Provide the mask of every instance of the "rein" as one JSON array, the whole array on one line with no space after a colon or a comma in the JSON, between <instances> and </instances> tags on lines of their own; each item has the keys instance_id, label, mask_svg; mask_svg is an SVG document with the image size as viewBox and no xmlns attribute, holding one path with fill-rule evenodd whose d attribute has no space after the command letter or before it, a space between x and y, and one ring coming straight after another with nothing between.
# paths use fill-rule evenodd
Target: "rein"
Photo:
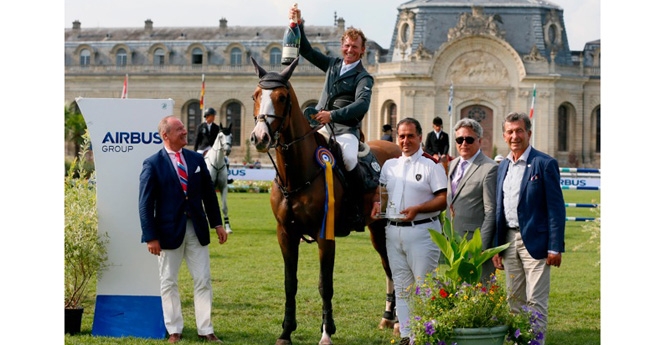
<instances>
[{"instance_id":1,"label":"rein","mask_svg":"<svg viewBox=\"0 0 660 345\"><path fill-rule=\"evenodd\" d=\"M269 146L268 156L276 172L276 180L274 181L283 195L287 199L291 196L309 187L314 180L323 172L323 168L319 167L316 172L311 178L306 181L300 186L291 190L287 190L285 187L287 184L282 175L270 152L270 147L280 151L283 156L287 156L286 152L291 149L294 145L303 141L310 135L312 135L324 126L322 125L318 125L300 137L294 139L287 143L281 143L284 139L280 133L284 125L285 120L290 119L292 106L290 96L290 94L287 94L286 107L283 115L271 114L259 114L255 121L258 122L260 121L265 123L272 138L275 144ZM277 129L273 132L269 123L265 120L269 118L281 119L281 121ZM285 165L285 170L289 165L286 160L282 163ZM289 85L283 85L288 89Z\"/></svg>"}]
</instances>

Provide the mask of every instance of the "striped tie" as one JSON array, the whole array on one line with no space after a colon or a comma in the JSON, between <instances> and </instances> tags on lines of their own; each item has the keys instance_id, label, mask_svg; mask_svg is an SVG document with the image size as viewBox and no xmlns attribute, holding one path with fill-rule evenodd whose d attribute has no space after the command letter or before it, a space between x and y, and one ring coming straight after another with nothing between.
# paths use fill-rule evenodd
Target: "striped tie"
<instances>
[{"instance_id":1,"label":"striped tie","mask_svg":"<svg viewBox=\"0 0 660 345\"><path fill-rule=\"evenodd\" d=\"M177 164L177 170L179 177L179 179L185 195L187 195L187 191L188 177L186 168L183 163L181 159L181 153L176 151L175 155Z\"/></svg>"}]
</instances>

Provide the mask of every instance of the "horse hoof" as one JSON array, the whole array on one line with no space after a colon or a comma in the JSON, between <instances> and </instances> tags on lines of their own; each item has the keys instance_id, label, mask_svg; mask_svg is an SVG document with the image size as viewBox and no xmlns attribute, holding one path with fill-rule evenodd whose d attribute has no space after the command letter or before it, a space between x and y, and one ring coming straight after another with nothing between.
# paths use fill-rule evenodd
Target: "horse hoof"
<instances>
[{"instance_id":1,"label":"horse hoof","mask_svg":"<svg viewBox=\"0 0 660 345\"><path fill-rule=\"evenodd\" d=\"M319 345L333 345L333 344L332 340L328 338L329 339L322 339L319 343Z\"/></svg>"},{"instance_id":2,"label":"horse hoof","mask_svg":"<svg viewBox=\"0 0 660 345\"><path fill-rule=\"evenodd\" d=\"M400 337L400 326L398 322L394 324L393 331L393 336L396 337Z\"/></svg>"},{"instance_id":3,"label":"horse hoof","mask_svg":"<svg viewBox=\"0 0 660 345\"><path fill-rule=\"evenodd\" d=\"M378 329L385 329L394 328L395 323L394 320L390 320L385 318L382 318L378 326Z\"/></svg>"},{"instance_id":4,"label":"horse hoof","mask_svg":"<svg viewBox=\"0 0 660 345\"><path fill-rule=\"evenodd\" d=\"M281 339L279 339L276 341L276 345L290 345L293 343L289 340Z\"/></svg>"},{"instance_id":5,"label":"horse hoof","mask_svg":"<svg viewBox=\"0 0 660 345\"><path fill-rule=\"evenodd\" d=\"M232 228L226 227L225 231L226 231L227 234L231 234L234 232L230 229Z\"/></svg>"}]
</instances>

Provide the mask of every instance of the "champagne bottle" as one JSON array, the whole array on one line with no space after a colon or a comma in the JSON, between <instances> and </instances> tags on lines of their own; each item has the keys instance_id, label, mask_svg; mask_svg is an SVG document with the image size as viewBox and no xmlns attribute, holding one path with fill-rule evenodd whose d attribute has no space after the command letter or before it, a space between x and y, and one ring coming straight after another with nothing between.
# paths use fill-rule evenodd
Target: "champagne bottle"
<instances>
[{"instance_id":1,"label":"champagne bottle","mask_svg":"<svg viewBox=\"0 0 660 345\"><path fill-rule=\"evenodd\" d=\"M282 44L283 49L282 53L281 64L285 65L289 65L297 58L299 54L300 42L301 37L300 30L298 26L298 19L295 14L290 20L290 24L286 29L284 33ZM294 3L293 7L297 9L297 3Z\"/></svg>"}]
</instances>

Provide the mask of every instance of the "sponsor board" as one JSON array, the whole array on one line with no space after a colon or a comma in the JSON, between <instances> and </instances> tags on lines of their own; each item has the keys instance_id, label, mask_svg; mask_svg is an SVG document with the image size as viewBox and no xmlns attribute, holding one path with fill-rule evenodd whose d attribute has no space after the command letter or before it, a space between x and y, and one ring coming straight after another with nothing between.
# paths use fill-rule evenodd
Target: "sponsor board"
<instances>
[{"instance_id":1,"label":"sponsor board","mask_svg":"<svg viewBox=\"0 0 660 345\"><path fill-rule=\"evenodd\" d=\"M162 139L157 131L158 122L164 117L173 114L174 101L170 99L110 99L78 98L77 102L87 125L91 140L96 174L98 225L100 231L109 234L108 257L109 268L98 278L96 301L92 334L96 336L122 337L127 336L162 339L165 335L160 292L157 257L147 253L146 244L141 243L141 229L138 210L139 177L144 159L163 148Z\"/></svg>"}]
</instances>

